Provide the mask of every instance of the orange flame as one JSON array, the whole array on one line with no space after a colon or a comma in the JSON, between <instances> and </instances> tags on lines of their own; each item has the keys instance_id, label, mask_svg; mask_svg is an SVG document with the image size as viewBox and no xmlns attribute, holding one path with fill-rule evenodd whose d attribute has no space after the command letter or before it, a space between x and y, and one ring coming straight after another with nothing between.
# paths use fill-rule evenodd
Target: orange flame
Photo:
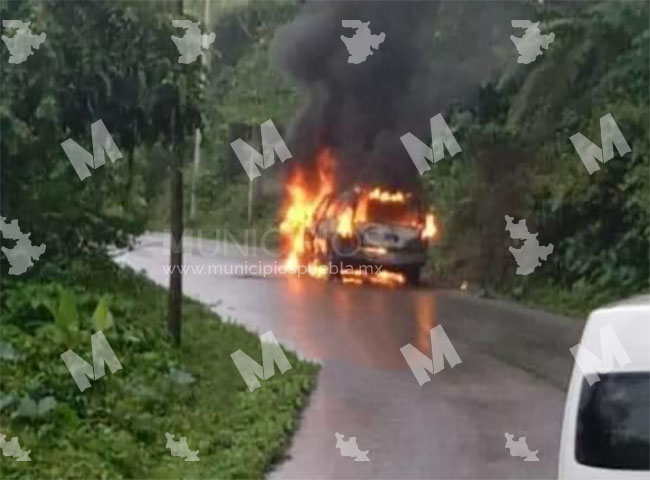
<instances>
[{"instance_id":1,"label":"orange flame","mask_svg":"<svg viewBox=\"0 0 650 480\"><path fill-rule=\"evenodd\" d=\"M353 224L352 219L353 215L353 211L352 207L347 207L342 213L339 218L337 225L337 233L342 237L347 238L353 236Z\"/></svg>"},{"instance_id":2,"label":"orange flame","mask_svg":"<svg viewBox=\"0 0 650 480\"><path fill-rule=\"evenodd\" d=\"M376 186L375 188L360 195L354 216L354 223L362 223L367 221L368 217L368 204L370 200L378 201L382 203L404 203L408 195L398 191L393 193L383 190ZM358 192L363 192L358 186L356 190Z\"/></svg>"},{"instance_id":3,"label":"orange flame","mask_svg":"<svg viewBox=\"0 0 650 480\"><path fill-rule=\"evenodd\" d=\"M372 190L369 195L369 198L373 200L378 200L381 202L388 203L392 202L399 203L403 203L406 198L404 194L400 192L391 193L387 191L383 191L377 187Z\"/></svg>"},{"instance_id":4,"label":"orange flame","mask_svg":"<svg viewBox=\"0 0 650 480\"><path fill-rule=\"evenodd\" d=\"M391 286L404 284L406 280L403 274L385 270L383 270L371 277L371 281L373 281L373 278L375 283Z\"/></svg>"},{"instance_id":5,"label":"orange flame","mask_svg":"<svg viewBox=\"0 0 650 480\"><path fill-rule=\"evenodd\" d=\"M342 279L343 283L362 284L366 281L373 284L391 287L402 285L407 281L404 275L400 273L386 270L381 270L379 273L369 274L364 270L356 269L349 272L344 272Z\"/></svg>"},{"instance_id":6,"label":"orange flame","mask_svg":"<svg viewBox=\"0 0 650 480\"><path fill-rule=\"evenodd\" d=\"M288 252L284 265L293 272L299 266L306 249L304 236L306 229L311 226L315 210L325 196L333 191L334 185L333 169L335 160L333 153L327 148L319 152L316 159L318 170L318 177L315 181L309 182L306 177L303 169L297 168L286 185L287 199L283 217L279 227L285 243L288 243ZM315 183L315 189L309 183Z\"/></svg>"},{"instance_id":7,"label":"orange flame","mask_svg":"<svg viewBox=\"0 0 650 480\"><path fill-rule=\"evenodd\" d=\"M429 212L426 216L424 229L422 231L421 236L422 240L429 240L434 238L437 232L437 228L435 223L434 214Z\"/></svg>"},{"instance_id":8,"label":"orange flame","mask_svg":"<svg viewBox=\"0 0 650 480\"><path fill-rule=\"evenodd\" d=\"M317 252L326 253L327 244L323 238L307 238L315 219L316 210L326 196L335 191L336 181L334 174L336 156L330 149L323 149L317 155L316 159L317 170L313 175L310 170L298 167L291 173L286 186L286 198L279 228L282 235L283 247L289 250L284 262L289 271L295 272L300 265L306 265L308 274L317 278L324 278L329 275L328 266L319 262ZM348 238L353 236L356 223L367 221L371 201L390 204L406 203L412 194L405 192L384 190L379 187L356 186L355 190L357 194L356 206L335 204L335 211L327 212L328 219L334 219L337 233L340 237ZM401 273L384 270L376 273L370 273L360 269L351 271L342 272L341 278L344 283L360 284L365 282L392 287L404 284L407 278ZM425 223L416 222L423 239L432 238L437 233L433 213L426 215Z\"/></svg>"}]
</instances>

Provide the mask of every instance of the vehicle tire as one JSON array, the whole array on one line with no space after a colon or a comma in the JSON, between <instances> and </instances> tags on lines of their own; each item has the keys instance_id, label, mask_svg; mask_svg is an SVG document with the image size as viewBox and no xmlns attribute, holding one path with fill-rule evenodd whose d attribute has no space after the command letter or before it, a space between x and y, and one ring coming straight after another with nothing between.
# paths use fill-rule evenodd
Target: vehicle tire
<instances>
[{"instance_id":1,"label":"vehicle tire","mask_svg":"<svg viewBox=\"0 0 650 480\"><path fill-rule=\"evenodd\" d=\"M418 267L411 267L407 269L403 272L406 278L406 285L413 287L419 286L420 277L420 273L421 267L417 266Z\"/></svg>"}]
</instances>

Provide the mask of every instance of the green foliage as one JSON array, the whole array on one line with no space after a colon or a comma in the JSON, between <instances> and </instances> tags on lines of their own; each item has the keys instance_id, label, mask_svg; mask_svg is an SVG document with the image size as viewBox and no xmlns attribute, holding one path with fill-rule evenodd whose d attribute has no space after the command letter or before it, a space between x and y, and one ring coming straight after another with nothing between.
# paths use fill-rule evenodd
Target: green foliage
<instances>
[{"instance_id":1,"label":"green foliage","mask_svg":"<svg viewBox=\"0 0 650 480\"><path fill-rule=\"evenodd\" d=\"M111 312L108 307L108 296L104 295L100 299L94 312L91 319L92 324L95 330L106 330L114 325L114 321L113 316Z\"/></svg>"},{"instance_id":2,"label":"green foliage","mask_svg":"<svg viewBox=\"0 0 650 480\"><path fill-rule=\"evenodd\" d=\"M300 100L299 91L282 78L273 62L270 47L275 31L294 16L299 8L298 2L292 1L263 2L255 1L232 6L218 16L211 28L215 33L218 52L211 54L209 80L206 93L207 103L206 127L203 139L201 170L197 190L197 218L187 225L212 235L216 229L228 228L235 236L242 236L246 227L265 229L273 225L278 199L273 194L264 196L256 189L252 225L247 225L247 210L248 178L233 154L230 143L238 138L232 130L232 126L242 126L246 132L242 139L259 149L258 141L248 137L259 134L259 125L270 118L282 134ZM162 193L150 209L149 228L159 228L167 223L167 192ZM280 181L269 177L270 171L264 174L267 182ZM190 182L185 185L187 193Z\"/></svg>"},{"instance_id":3,"label":"green foliage","mask_svg":"<svg viewBox=\"0 0 650 480\"><path fill-rule=\"evenodd\" d=\"M184 65L177 63L178 53L169 38L173 33L170 14L148 2L74 2L45 1L37 3L3 2L0 7L1 17L29 19L32 32L46 31L47 39L25 63L7 66L7 49L2 49L0 125L3 134L0 149L2 160L1 195L3 216L20 219L21 230L32 232L32 240L47 244L47 251L37 266L99 250L108 244L125 245L131 235L141 232L145 222L143 192L134 188L142 183L139 178L154 144L168 146L173 141L180 143L200 124L201 87L200 64ZM99 119L103 120L124 157L93 171L91 179L80 181L59 144L70 137L91 152L90 125ZM176 119L173 130L169 120L173 112Z\"/></svg>"},{"instance_id":4,"label":"green foliage","mask_svg":"<svg viewBox=\"0 0 650 480\"><path fill-rule=\"evenodd\" d=\"M427 181L434 205L440 205L447 235L434 261L435 270L453 278L467 278L485 288L507 292L518 298L561 307L571 313L582 313L598 304L646 290L649 285L650 192L648 62L648 4L641 2L600 2L576 8L545 8L540 11L541 24L556 34L556 40L535 63L500 81L499 87L485 86L475 107L455 113L453 124L464 147L461 159L436 165L436 176ZM623 158L616 156L591 177L586 171L568 137L579 131L600 145L599 118L610 112L633 150ZM513 243L502 233L504 214L526 219L531 232L538 232L541 244L554 243L554 254L528 278L514 275L515 264L506 248Z\"/></svg>"},{"instance_id":5,"label":"green foliage","mask_svg":"<svg viewBox=\"0 0 650 480\"><path fill-rule=\"evenodd\" d=\"M64 332L76 332L79 328L79 318L76 300L73 293L69 290L65 289L61 289L59 298L56 304L50 301L46 302L45 305L53 316L55 321L54 325Z\"/></svg>"},{"instance_id":6,"label":"green foliage","mask_svg":"<svg viewBox=\"0 0 650 480\"><path fill-rule=\"evenodd\" d=\"M217 32L220 37L212 48L214 74L205 86L201 78L201 62L178 64L178 53L170 37L179 32L171 27L171 2L111 1L1 2L0 17L30 20L33 33L47 32L47 41L22 65L8 65L6 48L0 49L0 113L2 173L0 180L2 215L18 221L34 242L47 244L46 254L21 278L2 276L0 347L0 430L9 437L18 436L22 447L32 451L30 464L0 456L0 478L260 478L286 451L289 435L296 427L296 417L314 383L315 367L287 353L293 369L264 382L262 387L251 394L228 354L239 347L260 361L260 339L238 326L226 323L199 304L185 299L182 348L172 347L165 326L167 292L138 276L118 269L104 258L107 245L123 246L144 228L148 205L157 198L173 157L189 158L187 140L201 124L202 107L212 112L211 129L204 136L212 153L226 145L219 101L227 96L232 67L244 70L251 89L242 110L253 116L257 101L275 93L277 84L258 77L271 71L264 57L272 31L295 7L295 3L254 2L248 7L223 12ZM91 152L90 124L102 118L124 157L92 172L92 177L80 182L59 144L69 137ZM87 361L92 358L90 336L102 329L124 369L93 382L92 387L81 394L60 356L70 348ZM165 432L187 437L191 449L199 449L201 462L188 464L165 449ZM235 115L236 94L225 103L224 114ZM213 166L206 178L216 177L221 170ZM218 177L220 192L230 179ZM228 39L242 44L229 50ZM229 29L241 32L230 38Z\"/></svg>"},{"instance_id":7,"label":"green foliage","mask_svg":"<svg viewBox=\"0 0 650 480\"><path fill-rule=\"evenodd\" d=\"M14 417L26 417L30 419L34 419L46 417L48 413L56 408L57 402L53 396L48 396L36 401L28 397L23 397L14 414Z\"/></svg>"},{"instance_id":8,"label":"green foliage","mask_svg":"<svg viewBox=\"0 0 650 480\"><path fill-rule=\"evenodd\" d=\"M228 354L239 348L261 362L259 338L241 327L224 322L200 304L187 300L184 306L183 333L184 342L179 352L170 345L165 327L166 291L145 279L106 263L79 263L73 266L74 278L85 286L82 290L59 284L14 283L4 288L0 313L3 319L0 342L4 353L11 347L14 354L4 355L0 385L0 430L9 436L18 436L22 447L31 451L32 463L20 463L9 457L0 457L0 477L5 478L261 478L287 448L288 436L297 426L296 417L313 385L316 366L298 360L292 353L286 353L293 369L263 382L260 388L250 393ZM92 387L81 393L59 355L70 348L87 361L92 358L90 336L100 325L124 369L92 382ZM199 450L200 462L192 463L171 455L166 446L165 432L187 437L190 448ZM78 331L74 337L55 337L42 328L48 324L55 329L56 314L71 322L78 318ZM40 302L51 302L54 314ZM39 319L25 324L22 320L35 317ZM27 297L39 297L33 304ZM104 293L111 290L110 300Z\"/></svg>"},{"instance_id":9,"label":"green foliage","mask_svg":"<svg viewBox=\"0 0 650 480\"><path fill-rule=\"evenodd\" d=\"M216 175L207 175L201 180L199 193L208 185L213 186L209 193L205 192L199 197L202 204L195 222L188 222L188 226L192 228L193 233L199 236L208 237L218 236L229 241L249 242L251 246L255 244L260 245L263 240L266 246L270 247L278 240L278 236L273 234L270 230L277 227L277 215L279 204L279 199L262 198L256 191L253 202L251 224L246 223L248 214L247 208L248 180L240 181L225 182ZM209 203L205 198L213 198Z\"/></svg>"}]
</instances>

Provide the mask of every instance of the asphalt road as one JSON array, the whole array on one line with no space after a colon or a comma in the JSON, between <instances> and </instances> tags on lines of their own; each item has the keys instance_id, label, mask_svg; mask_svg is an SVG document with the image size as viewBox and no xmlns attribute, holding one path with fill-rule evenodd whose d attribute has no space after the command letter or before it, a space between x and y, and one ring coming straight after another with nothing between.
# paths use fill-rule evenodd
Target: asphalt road
<instances>
[{"instance_id":1,"label":"asphalt road","mask_svg":"<svg viewBox=\"0 0 650 480\"><path fill-rule=\"evenodd\" d=\"M480 299L464 293L447 290L413 289L387 289L370 286L344 285L303 278L230 273L235 265L272 264L274 260L257 253L242 254L235 246L213 241L185 238L185 265L205 265L204 274L189 272L184 275L184 293L212 306L216 312L261 333L270 329L281 343L323 364L318 383L289 452L289 458L270 474L271 479L290 478L478 479L497 478L521 479L556 478L560 432L566 388L573 359L568 349L579 341L583 322L547 314L506 302ZM440 323L463 361L452 369L448 366L420 387L399 350L409 342L431 358L429 330ZM117 257L117 261L142 271L161 285L167 286L169 247L166 234L144 235L138 248ZM336 450L335 432L356 437L360 450L369 450L369 462L357 462ZM526 462L505 449L505 432L526 437L528 448L538 451L539 462ZM207 275L208 265L214 269Z\"/></svg>"}]
</instances>

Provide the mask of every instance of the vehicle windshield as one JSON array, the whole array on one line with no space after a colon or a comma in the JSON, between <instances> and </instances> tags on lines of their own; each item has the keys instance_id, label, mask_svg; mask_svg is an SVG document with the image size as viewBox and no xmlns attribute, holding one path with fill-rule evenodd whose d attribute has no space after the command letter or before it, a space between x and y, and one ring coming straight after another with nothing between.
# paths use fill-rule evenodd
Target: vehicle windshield
<instances>
[{"instance_id":1,"label":"vehicle windshield","mask_svg":"<svg viewBox=\"0 0 650 480\"><path fill-rule=\"evenodd\" d=\"M373 200L368 200L367 209L366 221L371 222L394 224L405 226L418 226L421 222L420 216L418 210L412 201L400 202L384 202Z\"/></svg>"},{"instance_id":2,"label":"vehicle windshield","mask_svg":"<svg viewBox=\"0 0 650 480\"><path fill-rule=\"evenodd\" d=\"M599 382L589 386L586 380L583 382L578 415L575 449L576 460L583 465L605 468L635 470L650 470L650 372L632 372L628 373L601 374Z\"/></svg>"}]
</instances>

